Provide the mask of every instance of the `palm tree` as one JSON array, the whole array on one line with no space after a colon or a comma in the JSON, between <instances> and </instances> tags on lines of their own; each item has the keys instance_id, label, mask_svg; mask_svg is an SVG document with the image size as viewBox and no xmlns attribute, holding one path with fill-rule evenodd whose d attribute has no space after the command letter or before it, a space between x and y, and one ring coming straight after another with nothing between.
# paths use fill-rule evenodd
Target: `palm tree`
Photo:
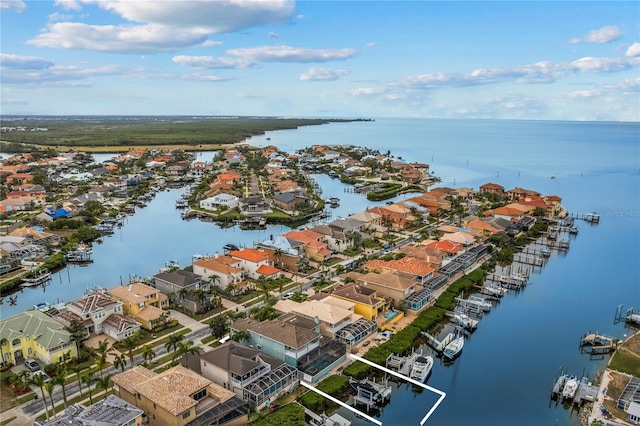
<instances>
[{"instance_id":1,"label":"palm tree","mask_svg":"<svg viewBox=\"0 0 640 426\"><path fill-rule=\"evenodd\" d=\"M125 369L127 364L126 355L121 353L117 355L116 354L113 361L113 365L116 369L120 368L123 373Z\"/></svg>"},{"instance_id":2,"label":"palm tree","mask_svg":"<svg viewBox=\"0 0 640 426\"><path fill-rule=\"evenodd\" d=\"M54 402L52 395L55 387L56 385L53 380L48 380L44 385L44 387L47 391L48 392L52 410L52 415L54 418L56 414Z\"/></svg>"},{"instance_id":3,"label":"palm tree","mask_svg":"<svg viewBox=\"0 0 640 426\"><path fill-rule=\"evenodd\" d=\"M195 289L191 291L191 293L196 299L198 304L203 311L206 311L206 303L207 297L204 290L200 288L199 289Z\"/></svg>"},{"instance_id":4,"label":"palm tree","mask_svg":"<svg viewBox=\"0 0 640 426\"><path fill-rule=\"evenodd\" d=\"M110 387L112 382L111 379L112 375L108 373L108 375L97 380L97 384L96 387L99 388L103 389L106 393Z\"/></svg>"},{"instance_id":5,"label":"palm tree","mask_svg":"<svg viewBox=\"0 0 640 426\"><path fill-rule=\"evenodd\" d=\"M81 378L82 383L86 385L90 400L90 404L93 405L92 397L91 384L93 383L94 379L94 373L90 370L86 375Z\"/></svg>"},{"instance_id":6,"label":"palm tree","mask_svg":"<svg viewBox=\"0 0 640 426\"><path fill-rule=\"evenodd\" d=\"M67 407L66 384L66 380L68 375L68 372L65 367L61 369L59 368L56 375L52 380L53 383L62 387L62 391L65 410Z\"/></svg>"},{"instance_id":7,"label":"palm tree","mask_svg":"<svg viewBox=\"0 0 640 426\"><path fill-rule=\"evenodd\" d=\"M184 300L185 296L187 295L188 291L186 288L181 288L177 293L181 301Z\"/></svg>"},{"instance_id":8,"label":"palm tree","mask_svg":"<svg viewBox=\"0 0 640 426\"><path fill-rule=\"evenodd\" d=\"M96 368L97 368L99 372L101 377L102 377L102 370L106 367L107 363L106 359L102 357L99 357L96 361Z\"/></svg>"},{"instance_id":9,"label":"palm tree","mask_svg":"<svg viewBox=\"0 0 640 426\"><path fill-rule=\"evenodd\" d=\"M263 275L261 275L258 280L257 286L259 290L263 293L264 297L265 303L267 303L270 295L269 292L271 290L270 285L270 283L265 279Z\"/></svg>"},{"instance_id":10,"label":"palm tree","mask_svg":"<svg viewBox=\"0 0 640 426\"><path fill-rule=\"evenodd\" d=\"M209 277L209 282L215 286L217 287L217 285L215 285L221 281L221 277L217 275L214 274Z\"/></svg>"},{"instance_id":11,"label":"palm tree","mask_svg":"<svg viewBox=\"0 0 640 426\"><path fill-rule=\"evenodd\" d=\"M131 367L134 365L133 358L133 350L137 348L139 343L140 337L137 332L127 337L121 341L122 346L127 350L128 355Z\"/></svg>"},{"instance_id":12,"label":"palm tree","mask_svg":"<svg viewBox=\"0 0 640 426\"><path fill-rule=\"evenodd\" d=\"M237 291L238 285L238 284L232 282L227 285L226 290L231 296L235 296L235 292Z\"/></svg>"},{"instance_id":13,"label":"palm tree","mask_svg":"<svg viewBox=\"0 0 640 426\"><path fill-rule=\"evenodd\" d=\"M76 375L76 379L78 384L80 395L82 398L81 377L81 373L84 369L85 367L79 364L78 365L74 365L70 367L71 372L72 372Z\"/></svg>"},{"instance_id":14,"label":"palm tree","mask_svg":"<svg viewBox=\"0 0 640 426\"><path fill-rule=\"evenodd\" d=\"M250 337L249 333L245 331L233 331L230 335L230 339L235 341L238 342L248 341Z\"/></svg>"},{"instance_id":15,"label":"palm tree","mask_svg":"<svg viewBox=\"0 0 640 426\"><path fill-rule=\"evenodd\" d=\"M153 349L154 348L150 345L148 344L143 346L142 353L143 359L148 362L149 362L154 358L156 354Z\"/></svg>"},{"instance_id":16,"label":"palm tree","mask_svg":"<svg viewBox=\"0 0 640 426\"><path fill-rule=\"evenodd\" d=\"M4 357L4 353L2 349L3 346L7 344L8 344L8 339L4 338L0 338L0 366L4 366L4 361L5 363Z\"/></svg>"},{"instance_id":17,"label":"palm tree","mask_svg":"<svg viewBox=\"0 0 640 426\"><path fill-rule=\"evenodd\" d=\"M100 358L101 359L106 363L107 358L108 354L112 352L113 348L109 346L109 343L107 339L98 342L98 346L95 351L99 354Z\"/></svg>"},{"instance_id":18,"label":"palm tree","mask_svg":"<svg viewBox=\"0 0 640 426\"><path fill-rule=\"evenodd\" d=\"M47 420L49 419L49 414L48 409L47 402L44 391L44 387L46 383L45 378L41 375L37 374L39 375L34 375L30 378L29 383L30 384L34 385L40 388L42 396L44 406Z\"/></svg>"},{"instance_id":19,"label":"palm tree","mask_svg":"<svg viewBox=\"0 0 640 426\"><path fill-rule=\"evenodd\" d=\"M284 253L284 251L280 248L276 248L274 252L274 260L276 261L280 268L282 268L282 263L281 258Z\"/></svg>"},{"instance_id":20,"label":"palm tree","mask_svg":"<svg viewBox=\"0 0 640 426\"><path fill-rule=\"evenodd\" d=\"M174 334L170 336L166 344L165 345L167 352L171 352L172 347L174 351L172 362L175 360L175 356L176 356L175 352L178 348L178 344L184 339L183 335Z\"/></svg>"},{"instance_id":21,"label":"palm tree","mask_svg":"<svg viewBox=\"0 0 640 426\"><path fill-rule=\"evenodd\" d=\"M189 354L196 355L200 353L201 349L195 345L193 341L182 342L178 343L178 351L177 349L178 356L184 355L185 358L184 365L186 367L188 363L188 358Z\"/></svg>"},{"instance_id":22,"label":"palm tree","mask_svg":"<svg viewBox=\"0 0 640 426\"><path fill-rule=\"evenodd\" d=\"M14 391L15 397L17 401L17 393L18 389L24 388L28 382L30 374L28 370L22 370L11 377L11 381L10 384Z\"/></svg>"}]
</instances>

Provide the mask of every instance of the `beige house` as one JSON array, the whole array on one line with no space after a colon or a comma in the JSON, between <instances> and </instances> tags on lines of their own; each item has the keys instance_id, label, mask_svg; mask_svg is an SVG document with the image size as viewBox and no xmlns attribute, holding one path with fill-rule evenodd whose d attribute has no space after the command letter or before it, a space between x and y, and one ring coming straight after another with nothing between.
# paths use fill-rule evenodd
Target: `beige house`
<instances>
[{"instance_id":1,"label":"beige house","mask_svg":"<svg viewBox=\"0 0 640 426\"><path fill-rule=\"evenodd\" d=\"M231 284L239 287L242 286L244 277L243 269L239 267L241 261L227 256L223 256L215 255L215 256L202 259L193 263L193 272L201 277L203 281L207 281L219 288L224 290Z\"/></svg>"},{"instance_id":2,"label":"beige house","mask_svg":"<svg viewBox=\"0 0 640 426\"><path fill-rule=\"evenodd\" d=\"M318 320L320 325L320 333L329 337L334 338L339 330L359 320L362 316L354 312L354 304L351 304L351 309L331 304L316 300L311 300L299 303L289 300L280 300L274 306L275 309L284 313L294 313L302 317L312 320Z\"/></svg>"},{"instance_id":3,"label":"beige house","mask_svg":"<svg viewBox=\"0 0 640 426\"><path fill-rule=\"evenodd\" d=\"M129 403L143 410L147 417L149 426L182 426L200 420L197 424L217 424L242 425L247 424L246 404L237 398L234 393L182 366L178 365L159 374L152 372L144 367L138 366L120 374L113 376L114 394Z\"/></svg>"},{"instance_id":4,"label":"beige house","mask_svg":"<svg viewBox=\"0 0 640 426\"><path fill-rule=\"evenodd\" d=\"M108 294L116 300L122 302L124 312L140 323L142 327L148 330L153 330L155 327L163 325L167 318L164 309L168 309L169 305L168 297L159 291L159 290L142 283L133 283L126 286L118 286L108 290Z\"/></svg>"}]
</instances>

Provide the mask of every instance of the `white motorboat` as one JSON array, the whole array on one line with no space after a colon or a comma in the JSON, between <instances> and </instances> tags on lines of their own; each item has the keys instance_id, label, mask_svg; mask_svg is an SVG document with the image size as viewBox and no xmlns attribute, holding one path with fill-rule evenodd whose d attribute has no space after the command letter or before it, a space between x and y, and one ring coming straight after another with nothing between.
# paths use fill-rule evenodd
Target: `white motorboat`
<instances>
[{"instance_id":1,"label":"white motorboat","mask_svg":"<svg viewBox=\"0 0 640 426\"><path fill-rule=\"evenodd\" d=\"M573 399L575 395L578 388L578 382L576 378L572 376L572 377L568 378L564 386L562 393L563 398L568 399Z\"/></svg>"},{"instance_id":2,"label":"white motorboat","mask_svg":"<svg viewBox=\"0 0 640 426\"><path fill-rule=\"evenodd\" d=\"M453 339L450 343L446 345L443 352L443 356L450 360L455 359L460 354L463 349L464 343L464 337L460 335Z\"/></svg>"},{"instance_id":3,"label":"white motorboat","mask_svg":"<svg viewBox=\"0 0 640 426\"><path fill-rule=\"evenodd\" d=\"M419 382L423 383L431 371L433 364L433 357L420 355L415 361L412 367L410 374L410 378Z\"/></svg>"}]
</instances>

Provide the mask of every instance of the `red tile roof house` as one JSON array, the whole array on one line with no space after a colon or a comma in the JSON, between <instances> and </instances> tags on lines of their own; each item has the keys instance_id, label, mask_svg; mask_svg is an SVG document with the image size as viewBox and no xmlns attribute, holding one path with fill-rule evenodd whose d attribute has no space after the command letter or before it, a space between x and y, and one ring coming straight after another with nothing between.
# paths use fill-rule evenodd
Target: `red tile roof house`
<instances>
[{"instance_id":1,"label":"red tile roof house","mask_svg":"<svg viewBox=\"0 0 640 426\"><path fill-rule=\"evenodd\" d=\"M264 266L272 267L272 261L265 252L251 248L246 248L241 250L234 250L229 252L228 256L239 261L238 267L245 271L246 276L256 280L261 276L267 275L268 276L273 276L274 271L268 268L261 268Z\"/></svg>"},{"instance_id":2,"label":"red tile roof house","mask_svg":"<svg viewBox=\"0 0 640 426\"><path fill-rule=\"evenodd\" d=\"M429 280L434 277L435 269L430 266L428 262L408 256L400 259L387 261L377 259L367 261L364 266L368 269L382 271L396 271L401 277L405 277L413 280L421 284L425 283Z\"/></svg>"},{"instance_id":3,"label":"red tile roof house","mask_svg":"<svg viewBox=\"0 0 640 426\"><path fill-rule=\"evenodd\" d=\"M19 184L19 185L33 181L34 177L32 174L22 173L14 173L14 174L7 176L6 181L7 184L11 185L15 184Z\"/></svg>"},{"instance_id":4,"label":"red tile roof house","mask_svg":"<svg viewBox=\"0 0 640 426\"><path fill-rule=\"evenodd\" d=\"M289 240L293 247L304 252L306 257L317 262L323 262L332 256L333 251L328 248L327 244L324 240L324 235L311 230L305 229L306 230L298 231L294 230L281 235Z\"/></svg>"},{"instance_id":5,"label":"red tile roof house","mask_svg":"<svg viewBox=\"0 0 640 426\"><path fill-rule=\"evenodd\" d=\"M214 256L200 260L193 263L193 270L194 274L201 276L203 281L208 281L213 285L223 290L233 284L236 292L241 291L247 286L244 280L244 272L240 265L241 261L227 256L222 256L216 255Z\"/></svg>"},{"instance_id":6,"label":"red tile roof house","mask_svg":"<svg viewBox=\"0 0 640 426\"><path fill-rule=\"evenodd\" d=\"M442 241L438 241L432 242L426 245L427 248L433 248L441 252L444 258L449 258L453 257L459 253L462 249L462 245L459 244L452 241L444 240Z\"/></svg>"},{"instance_id":7,"label":"red tile roof house","mask_svg":"<svg viewBox=\"0 0 640 426\"><path fill-rule=\"evenodd\" d=\"M516 201L520 199L524 199L532 196L539 197L541 194L535 191L522 188L516 187L508 191L504 194L509 198L510 201Z\"/></svg>"},{"instance_id":8,"label":"red tile roof house","mask_svg":"<svg viewBox=\"0 0 640 426\"><path fill-rule=\"evenodd\" d=\"M492 183L488 183L484 184L479 187L480 191L481 194L490 193L500 196L500 197L504 196L504 187L498 184Z\"/></svg>"}]
</instances>

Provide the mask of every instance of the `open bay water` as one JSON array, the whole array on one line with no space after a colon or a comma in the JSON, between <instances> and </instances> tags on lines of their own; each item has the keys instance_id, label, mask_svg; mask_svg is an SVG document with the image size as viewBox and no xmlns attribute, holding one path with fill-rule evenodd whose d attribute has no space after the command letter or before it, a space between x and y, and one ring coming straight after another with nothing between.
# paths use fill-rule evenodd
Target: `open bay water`
<instances>
[{"instance_id":1,"label":"open bay water","mask_svg":"<svg viewBox=\"0 0 640 426\"><path fill-rule=\"evenodd\" d=\"M469 338L459 359L447 367L438 360L427 383L448 394L426 425L578 425L577 414L548 401L553 380L561 367L578 376L584 373L592 377L608 360L592 361L578 350L579 339L590 330L622 338L630 332L621 324L612 324L616 305L640 307L640 126L636 123L597 123L529 121L381 119L372 122L335 123L274 132L252 138L249 143L261 146L272 144L287 152L317 144L350 144L372 147L409 161L426 162L442 181L438 186L478 188L482 183L496 182L508 189L518 186L562 197L564 206L572 213L600 212L602 218L597 226L578 221L579 235L571 240L571 248L563 255L554 254L543 269L531 275L531 284L519 293L510 293L479 322L478 330ZM130 274L145 276L157 273L167 260L177 259L183 267L190 263L192 254L219 254L226 243L249 246L255 241L288 231L288 227L272 226L263 231L242 231L237 228L221 229L213 223L181 220L174 204L182 189L162 192L146 207L129 216L123 228L94 247L94 263L86 267L73 266L56 273L47 289L26 289L18 294L18 306L1 305L3 319L42 301L74 300L92 286L111 287L128 281ZM417 425L437 398L429 392L414 393L410 387L401 384L379 416L384 425ZM332 214L344 217L380 203L368 202L364 196L343 193L345 185L320 174L316 176L325 197L338 196L342 204ZM358 425L369 424L341 408L340 413Z\"/></svg>"}]
</instances>

